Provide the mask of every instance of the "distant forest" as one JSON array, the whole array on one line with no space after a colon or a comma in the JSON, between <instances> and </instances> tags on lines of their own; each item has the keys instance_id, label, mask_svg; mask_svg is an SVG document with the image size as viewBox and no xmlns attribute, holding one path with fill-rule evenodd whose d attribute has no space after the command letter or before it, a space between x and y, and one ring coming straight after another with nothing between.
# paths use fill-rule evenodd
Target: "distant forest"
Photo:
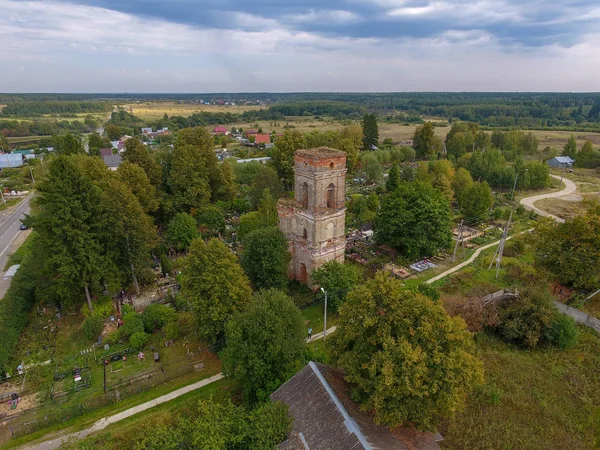
<instances>
[{"instance_id":1,"label":"distant forest","mask_svg":"<svg viewBox=\"0 0 600 450\"><path fill-rule=\"evenodd\" d=\"M21 116L34 117L44 114L56 114L63 118L69 114L94 113L110 111L113 104L137 101L180 101L184 103L214 102L219 100L240 102L259 101L265 103L265 109L240 114L199 112L187 117L174 116L158 122L178 128L207 125L228 124L242 121L263 120L281 120L286 116L327 116L339 119L360 119L366 112L377 114L382 121L401 123L419 123L432 117L450 121L470 121L489 128L516 129L556 129L588 131L600 131L600 93L447 93L253 93L161 94L0 94L0 104L6 105L0 113L0 120L6 119L0 126L0 132L8 136L23 136L25 132L44 134L51 130L74 128L87 129L91 124L78 123L74 125L44 120L30 126L9 126L8 118ZM124 126L118 117L113 117L113 124ZM140 122L134 125L146 125Z\"/></svg>"},{"instance_id":2,"label":"distant forest","mask_svg":"<svg viewBox=\"0 0 600 450\"><path fill-rule=\"evenodd\" d=\"M5 107L0 111L0 116L24 116L31 117L46 114L59 114L96 113L107 112L111 110L111 105L107 103L86 101L29 101L13 102L7 103Z\"/></svg>"}]
</instances>

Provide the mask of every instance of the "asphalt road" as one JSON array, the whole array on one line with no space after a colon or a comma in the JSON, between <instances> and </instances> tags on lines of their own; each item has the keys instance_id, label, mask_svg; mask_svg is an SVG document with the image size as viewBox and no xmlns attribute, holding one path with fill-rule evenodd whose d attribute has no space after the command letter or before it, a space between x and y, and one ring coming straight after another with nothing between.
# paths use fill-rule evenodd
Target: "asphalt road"
<instances>
[{"instance_id":1,"label":"asphalt road","mask_svg":"<svg viewBox=\"0 0 600 450\"><path fill-rule=\"evenodd\" d=\"M20 230L21 220L25 214L30 213L29 202L31 196L29 196L15 208L13 207L0 217L0 268L1 272L0 283L0 298L3 298L10 285L10 280L4 280L4 273L3 269L7 262L11 247L13 243L23 231Z\"/></svg>"}]
</instances>

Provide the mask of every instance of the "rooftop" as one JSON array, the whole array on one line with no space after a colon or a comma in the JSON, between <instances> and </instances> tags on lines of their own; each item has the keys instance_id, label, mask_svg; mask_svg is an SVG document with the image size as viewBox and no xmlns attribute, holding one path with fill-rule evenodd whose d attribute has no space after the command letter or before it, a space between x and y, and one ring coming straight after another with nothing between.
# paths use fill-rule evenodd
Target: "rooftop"
<instances>
[{"instance_id":1,"label":"rooftop","mask_svg":"<svg viewBox=\"0 0 600 450\"><path fill-rule=\"evenodd\" d=\"M439 434L425 433L409 427L398 427L392 430L374 423L372 415L361 411L358 405L351 401L348 395L349 385L343 378L343 371L328 366L311 362L270 396L273 401L280 401L289 405L294 421L291 437L278 448L282 449L338 450L374 450L378 449L395 450L440 450L438 443L442 438ZM293 446L300 438L303 447Z\"/></svg>"},{"instance_id":2,"label":"rooftop","mask_svg":"<svg viewBox=\"0 0 600 450\"><path fill-rule=\"evenodd\" d=\"M295 156L306 156L310 157L314 159L337 157L345 157L346 153L342 151L326 147L321 147L317 148L299 150L295 152Z\"/></svg>"}]
</instances>

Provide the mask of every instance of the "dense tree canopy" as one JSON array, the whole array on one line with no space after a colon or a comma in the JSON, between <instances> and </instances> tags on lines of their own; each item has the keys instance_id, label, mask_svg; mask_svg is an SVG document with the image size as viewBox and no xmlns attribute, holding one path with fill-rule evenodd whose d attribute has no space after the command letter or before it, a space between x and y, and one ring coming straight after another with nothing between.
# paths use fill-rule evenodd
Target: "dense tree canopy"
<instances>
[{"instance_id":1,"label":"dense tree canopy","mask_svg":"<svg viewBox=\"0 0 600 450\"><path fill-rule=\"evenodd\" d=\"M597 208L591 208L588 212L562 224L557 224L548 219L538 226L535 231L536 263L541 267L547 270L562 283L581 289L592 289L600 287L600 214Z\"/></svg>"},{"instance_id":2,"label":"dense tree canopy","mask_svg":"<svg viewBox=\"0 0 600 450\"><path fill-rule=\"evenodd\" d=\"M483 379L482 363L474 356L475 344L463 320L457 317L450 318L441 304L436 303L427 297L409 290L403 290L402 283L380 272L373 279L351 291L345 303L341 308L336 332L331 335L329 345L335 361L345 370L345 379L352 384L354 396L366 410L374 412L376 422L393 427L410 421L422 429L431 429L443 418L462 408L470 391Z\"/></svg>"},{"instance_id":3,"label":"dense tree canopy","mask_svg":"<svg viewBox=\"0 0 600 450\"><path fill-rule=\"evenodd\" d=\"M137 426L133 434L138 436L135 442L135 450L173 450L188 449L219 450L224 449L275 450L278 444L285 440L291 428L292 422L286 405L279 403L264 403L253 409L247 409L243 406L234 405L230 399L220 403L211 398L199 402L193 413L179 416L175 423L143 424L141 431Z\"/></svg>"},{"instance_id":4,"label":"dense tree canopy","mask_svg":"<svg viewBox=\"0 0 600 450\"><path fill-rule=\"evenodd\" d=\"M436 254L439 249L446 248L450 245L451 241L452 220L449 201L441 192L425 182L416 182L414 183L403 183L393 192L384 198L380 209L375 219L374 225L375 235L377 242L389 245L397 249L404 255L409 257L428 256Z\"/></svg>"},{"instance_id":5,"label":"dense tree canopy","mask_svg":"<svg viewBox=\"0 0 600 450\"><path fill-rule=\"evenodd\" d=\"M167 227L166 234L167 242L174 246L179 251L185 250L189 247L193 240L199 237L196 220L188 214L184 213L179 213L170 221Z\"/></svg>"},{"instance_id":6,"label":"dense tree canopy","mask_svg":"<svg viewBox=\"0 0 600 450\"><path fill-rule=\"evenodd\" d=\"M241 256L240 262L255 289L282 288L286 285L287 281L286 274L291 256L288 250L288 242L283 233L276 227L257 228L244 237L244 250Z\"/></svg>"},{"instance_id":7,"label":"dense tree canopy","mask_svg":"<svg viewBox=\"0 0 600 450\"><path fill-rule=\"evenodd\" d=\"M306 144L304 136L299 131L292 131L288 129L284 133L283 135L276 140L274 148L272 150L272 159L279 175L284 181L287 187L292 186L294 174L294 152L300 149L306 148Z\"/></svg>"},{"instance_id":8,"label":"dense tree canopy","mask_svg":"<svg viewBox=\"0 0 600 450\"><path fill-rule=\"evenodd\" d=\"M465 219L472 221L478 221L486 219L488 217L489 209L493 206L494 200L491 188L489 186L486 182L475 182L463 190L458 200L458 202L461 213Z\"/></svg>"},{"instance_id":9,"label":"dense tree canopy","mask_svg":"<svg viewBox=\"0 0 600 450\"><path fill-rule=\"evenodd\" d=\"M153 213L159 208L159 198L157 190L151 183L147 175L141 167L136 164L127 161L123 161L116 172L119 179L129 187L140 203L140 204L146 213Z\"/></svg>"},{"instance_id":10,"label":"dense tree canopy","mask_svg":"<svg viewBox=\"0 0 600 450\"><path fill-rule=\"evenodd\" d=\"M363 134L363 151L370 151L379 145L379 136L377 120L377 116L374 114L365 114L363 118L362 124Z\"/></svg>"},{"instance_id":11,"label":"dense tree canopy","mask_svg":"<svg viewBox=\"0 0 600 450\"><path fill-rule=\"evenodd\" d=\"M91 294L100 292L102 281L113 281L114 271L110 256L105 250L103 223L102 198L101 190L66 156L59 156L48 164L47 176L37 185L38 194L36 200L40 211L34 215L32 223L39 235L39 241L47 256L44 269L47 279L51 281L47 294L52 298L68 303L78 302L85 292L90 309L92 309Z\"/></svg>"},{"instance_id":12,"label":"dense tree canopy","mask_svg":"<svg viewBox=\"0 0 600 450\"><path fill-rule=\"evenodd\" d=\"M226 347L221 356L223 363L223 374L240 382L245 397L250 400L263 400L290 376L302 367L306 333L302 314L289 297L279 290L263 290L255 295L247 310L235 314L226 326Z\"/></svg>"},{"instance_id":13,"label":"dense tree canopy","mask_svg":"<svg viewBox=\"0 0 600 450\"><path fill-rule=\"evenodd\" d=\"M343 264L333 260L327 262L317 269L312 272L311 277L313 282L325 290L328 294L328 308L332 311L337 311L344 302L348 294L358 283L359 279L357 270L355 266L348 264Z\"/></svg>"},{"instance_id":14,"label":"dense tree canopy","mask_svg":"<svg viewBox=\"0 0 600 450\"><path fill-rule=\"evenodd\" d=\"M417 127L413 137L413 147L416 152L416 156L423 159L434 159L442 150L443 145L441 139L435 135L434 126L431 122L426 122L426 123Z\"/></svg>"},{"instance_id":15,"label":"dense tree canopy","mask_svg":"<svg viewBox=\"0 0 600 450\"><path fill-rule=\"evenodd\" d=\"M225 322L230 319L233 314L246 308L250 301L252 293L248 279L239 265L235 256L224 243L216 239L212 239L206 244L200 239L196 239L192 243L182 271L182 277L181 281L182 293L191 303L198 318L199 334L205 339L214 342L223 335Z\"/></svg>"}]
</instances>

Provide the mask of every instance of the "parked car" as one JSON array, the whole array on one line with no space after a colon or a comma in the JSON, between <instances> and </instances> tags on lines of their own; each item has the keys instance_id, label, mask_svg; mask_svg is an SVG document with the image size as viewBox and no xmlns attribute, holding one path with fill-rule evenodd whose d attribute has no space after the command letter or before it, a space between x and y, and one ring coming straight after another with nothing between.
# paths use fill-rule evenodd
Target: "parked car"
<instances>
[{"instance_id":1,"label":"parked car","mask_svg":"<svg viewBox=\"0 0 600 450\"><path fill-rule=\"evenodd\" d=\"M20 229L21 230L28 230L29 228L28 226L22 223L21 222Z\"/></svg>"}]
</instances>

